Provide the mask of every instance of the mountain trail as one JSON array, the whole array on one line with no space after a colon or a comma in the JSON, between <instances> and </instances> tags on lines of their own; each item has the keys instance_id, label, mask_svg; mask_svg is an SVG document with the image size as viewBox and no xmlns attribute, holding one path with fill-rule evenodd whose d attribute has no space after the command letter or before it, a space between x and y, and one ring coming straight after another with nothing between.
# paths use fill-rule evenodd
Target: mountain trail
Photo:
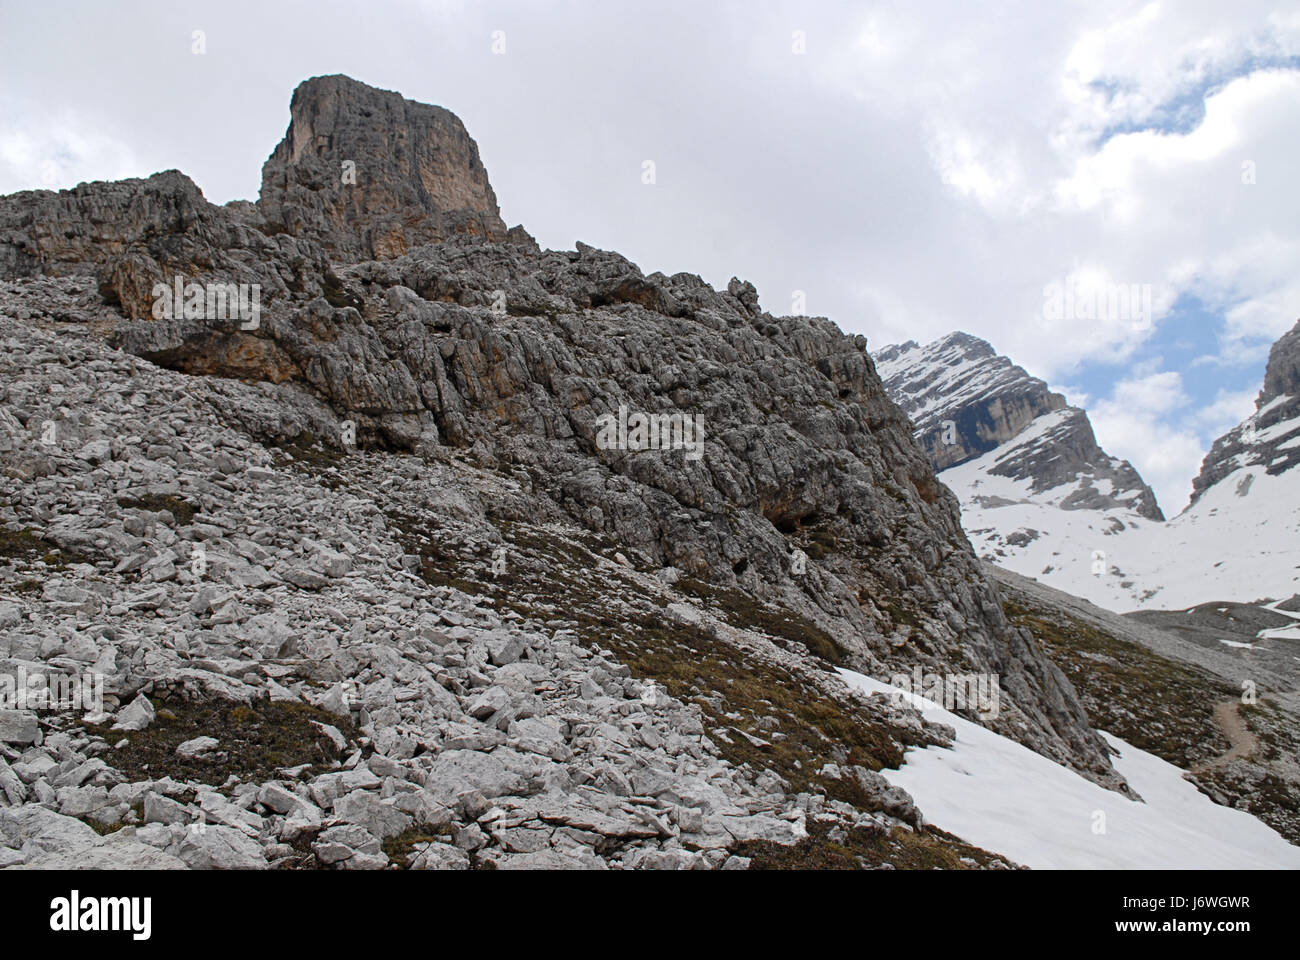
<instances>
[{"instance_id":1,"label":"mountain trail","mask_svg":"<svg viewBox=\"0 0 1300 960\"><path fill-rule=\"evenodd\" d=\"M1193 775L1197 775L1209 770L1253 755L1258 747L1258 743L1254 735L1248 729L1239 712L1239 700L1234 698L1223 701L1216 705L1214 712L1214 718L1230 745L1229 749L1218 757L1194 767L1188 772Z\"/></svg>"}]
</instances>

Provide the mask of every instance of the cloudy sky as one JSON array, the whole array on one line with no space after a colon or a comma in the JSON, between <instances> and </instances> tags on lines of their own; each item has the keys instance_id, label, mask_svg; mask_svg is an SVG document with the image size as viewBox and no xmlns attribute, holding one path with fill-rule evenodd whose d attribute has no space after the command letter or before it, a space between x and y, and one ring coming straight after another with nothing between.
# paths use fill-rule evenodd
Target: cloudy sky
<instances>
[{"instance_id":1,"label":"cloudy sky","mask_svg":"<svg viewBox=\"0 0 1300 960\"><path fill-rule=\"evenodd\" d=\"M1103 447L1136 463L1170 516L1183 507L1208 442L1251 412L1269 345L1300 316L1300 6L1292 2L923 2L490 2L124 2L7 5L0 13L0 193L182 169L216 202L257 196L261 164L285 130L290 92L305 77L337 72L456 111L476 139L508 224L523 223L545 247L571 249L576 240L619 251L649 271L698 273L717 286L735 274L756 284L765 309L823 315L868 337L872 350L905 338L924 342L957 328L978 335L1089 410ZM1051 310L1050 292L1113 294L1123 288L1150 294L1151 310Z\"/></svg>"}]
</instances>

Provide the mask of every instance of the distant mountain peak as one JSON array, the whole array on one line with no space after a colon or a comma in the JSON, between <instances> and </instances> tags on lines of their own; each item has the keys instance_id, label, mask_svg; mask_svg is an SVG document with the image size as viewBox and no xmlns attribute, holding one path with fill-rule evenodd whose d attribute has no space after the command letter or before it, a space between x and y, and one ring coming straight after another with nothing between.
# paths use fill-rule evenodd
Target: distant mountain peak
<instances>
[{"instance_id":1,"label":"distant mountain peak","mask_svg":"<svg viewBox=\"0 0 1300 960\"><path fill-rule=\"evenodd\" d=\"M1193 482L1192 503L1196 503L1209 489L1245 467L1263 467L1266 474L1274 476L1300 466L1300 321L1271 347L1262 388L1256 400L1256 410L1251 416L1215 441L1203 461L1201 471Z\"/></svg>"},{"instance_id":2,"label":"distant mountain peak","mask_svg":"<svg viewBox=\"0 0 1300 960\"><path fill-rule=\"evenodd\" d=\"M1291 396L1300 395L1300 319L1295 325L1275 343L1271 349L1265 375L1264 384L1256 407L1261 407L1280 396L1286 395Z\"/></svg>"},{"instance_id":3,"label":"distant mountain peak","mask_svg":"<svg viewBox=\"0 0 1300 960\"><path fill-rule=\"evenodd\" d=\"M942 470L938 477L959 496L963 528L983 559L1116 610L1185 608L1212 598L1247 602L1293 596L1300 588L1296 546L1300 541L1300 470L1291 470L1300 463L1300 322L1273 346L1254 414L1215 441L1196 480L1192 504L1165 523L1148 487L1128 462L1107 456L1097 443L1087 416L1005 357L986 354L984 340L957 332L922 347L913 341L883 349L877 355L878 370L891 397L912 417L920 443Z\"/></svg>"},{"instance_id":4,"label":"distant mountain peak","mask_svg":"<svg viewBox=\"0 0 1300 960\"><path fill-rule=\"evenodd\" d=\"M1034 494L1074 484L1076 490L1061 495L1059 505L1065 509L1125 507L1150 520L1164 519L1153 492L1130 463L1112 457L1099 447L1085 411L1067 405L1064 395L1051 391L1046 383L998 353L987 340L957 330L922 347L913 341L884 348L877 356L877 368L891 398L914 420L917 440L940 471L1001 451L988 467L990 474L1031 481ZM1041 429L1027 434L1036 422ZM1050 423L1042 418L1055 414Z\"/></svg>"}]
</instances>

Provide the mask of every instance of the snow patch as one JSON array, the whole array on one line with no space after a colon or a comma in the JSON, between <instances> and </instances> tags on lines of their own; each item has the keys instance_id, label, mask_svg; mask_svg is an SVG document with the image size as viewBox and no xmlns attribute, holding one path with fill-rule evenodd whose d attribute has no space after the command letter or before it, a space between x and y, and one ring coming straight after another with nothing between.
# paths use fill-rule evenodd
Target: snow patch
<instances>
[{"instance_id":1,"label":"snow patch","mask_svg":"<svg viewBox=\"0 0 1300 960\"><path fill-rule=\"evenodd\" d=\"M1118 754L1113 764L1145 802L1137 802L1105 789L1013 741L929 703L925 707L926 718L952 726L958 732L953 748L909 749L900 770L881 770L883 777L910 793L930 822L968 842L1034 868L1144 869L1149 868L1218 869L1300 869L1300 850L1248 813L1217 805L1182 778L1183 771L1110 735L1103 734ZM901 694L893 686L842 668L838 671L851 688L867 693ZM1093 831L1103 814L1105 833Z\"/></svg>"}]
</instances>

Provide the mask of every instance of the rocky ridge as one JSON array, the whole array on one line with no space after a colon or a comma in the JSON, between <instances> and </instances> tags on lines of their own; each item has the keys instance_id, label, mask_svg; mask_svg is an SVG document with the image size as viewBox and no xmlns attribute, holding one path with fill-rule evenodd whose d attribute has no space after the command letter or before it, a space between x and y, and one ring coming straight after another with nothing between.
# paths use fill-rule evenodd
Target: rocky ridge
<instances>
[{"instance_id":1,"label":"rocky ridge","mask_svg":"<svg viewBox=\"0 0 1300 960\"><path fill-rule=\"evenodd\" d=\"M955 500L937 480L863 348L823 318L770 316L740 279L720 292L693 275L645 275L623 257L578 243L576 251L543 251L522 231L495 228L495 200L453 125L342 78L316 78L296 91L290 133L267 166L303 163L328 172L375 136L369 104L414 118L412 163L386 168L359 211L323 180L314 199L273 181L257 204L210 205L182 174L0 198L0 269L11 369L33 372L3 394L6 525L25 552L7 580L18 623L70 616L58 641L24 635L18 659L58 658L86 617L112 687L114 718L158 701L245 703L255 714L279 695L295 711L338 709L361 732L312 739L312 763L372 772L385 807L429 789L429 769L460 749L469 774L435 767L459 792L432 796L465 831L491 811L456 798L497 781L495 757L527 787L501 796L653 808L636 785L595 772L528 780L518 744L537 738L560 771L584 771L574 740L628 740L629 703L633 668L704 714L627 743L628 767L642 768L675 733L722 752L724 817L815 818L892 817L881 836L916 814L869 775L913 740L943 736L900 711L851 698L829 668L839 664L887 678L893 670L997 674L1003 692L995 728L1107 785L1122 786L1065 675L1041 654L1031 631L1011 625L961 531ZM622 409L702 416L706 455L697 462L677 451L609 449L596 442L598 418ZM227 317L153 317L154 285L178 272L189 282L261 284L260 323L251 328ZM628 849L687 850L692 866L725 864L714 851L744 843L804 843L797 830L740 828L703 845L661 809L655 839L627 834L588 847L606 865L628 865ZM413 170L430 201L414 208L438 243L378 243L375 225L404 217ZM223 797L269 822L262 767L236 772ZM70 733L47 759L66 764L115 740L92 729ZM580 826L538 814L548 859ZM317 797L308 781L275 783L339 820L338 796ZM448 232L443 212L469 209L488 226ZM444 816L422 806L382 845ZM185 557L211 539L206 574L188 574ZM124 765L143 764L157 743L126 743ZM482 858L532 854L489 837ZM586 670L591 684L547 686L571 670ZM105 809L135 814L124 787ZM42 775L27 767L17 782L32 792ZM56 448L39 442L48 423L55 423ZM173 616L188 635L172 650ZM58 811L57 788L36 801ZM354 682L363 710L343 700Z\"/></svg>"},{"instance_id":2,"label":"rocky ridge","mask_svg":"<svg viewBox=\"0 0 1300 960\"><path fill-rule=\"evenodd\" d=\"M0 866L244 869L274 866L336 868L740 868L767 845L798 845L819 829L867 837L899 859L916 846L936 846L955 866L997 860L947 839L933 841L910 800L873 771L911 743L943 742L952 732L883 697L861 698L788 640L726 624L663 574L637 567L529 497L529 478L475 465L442 447L432 457L269 447L249 437L245 424L284 422L274 387L184 376L108 347L88 332L102 312L87 280L42 280L0 292L64 319L1 316L0 517L8 531L0 574L0 661L7 673L104 676L104 714L0 713ZM708 672L724 665L741 678L769 670L765 696L785 690L816 712L792 717L770 699L749 701ZM669 638L696 647L681 677L653 667ZM641 674L626 623L661 621ZM557 548L584 556L555 581ZM783 761L782 740L812 736L821 746L802 744ZM30 430L49 424L50 442L32 445ZM494 572L497 549L509 549L501 574ZM860 736L831 740L850 725Z\"/></svg>"}]
</instances>

